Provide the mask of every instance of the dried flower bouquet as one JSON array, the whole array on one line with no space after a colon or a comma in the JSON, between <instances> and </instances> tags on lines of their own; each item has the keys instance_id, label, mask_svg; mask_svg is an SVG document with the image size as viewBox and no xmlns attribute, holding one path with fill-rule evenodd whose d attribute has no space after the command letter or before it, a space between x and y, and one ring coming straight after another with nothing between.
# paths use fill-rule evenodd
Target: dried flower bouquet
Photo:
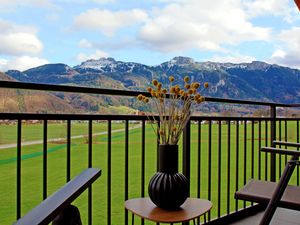
<instances>
[{"instance_id":1,"label":"dried flower bouquet","mask_svg":"<svg viewBox=\"0 0 300 225\"><path fill-rule=\"evenodd\" d=\"M160 123L156 130L151 123L153 130L159 138L159 144L169 144L174 145L178 143L180 136L190 117L192 112L191 109L192 103L200 104L206 100L200 93L204 88L208 88L208 82L204 83L202 90L199 90L201 85L197 82L190 83L190 78L187 76L183 77L184 85L185 86L181 87L177 84L173 86L175 78L171 75L169 78L170 84L168 88L164 88L162 84L155 79L152 82L153 87L148 87L147 90L152 96L151 100L147 97L141 94L137 96L137 99L145 103L149 103L152 100L159 116L159 121ZM155 119L152 113L153 118Z\"/></svg>"}]
</instances>

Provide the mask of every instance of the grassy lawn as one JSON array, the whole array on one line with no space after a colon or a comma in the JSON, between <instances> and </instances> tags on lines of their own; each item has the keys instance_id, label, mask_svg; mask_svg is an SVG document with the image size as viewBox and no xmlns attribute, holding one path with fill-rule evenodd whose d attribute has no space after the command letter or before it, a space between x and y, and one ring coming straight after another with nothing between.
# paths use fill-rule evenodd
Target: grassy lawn
<instances>
[{"instance_id":1,"label":"grassy lawn","mask_svg":"<svg viewBox=\"0 0 300 225\"><path fill-rule=\"evenodd\" d=\"M213 206L211 214L212 218L217 216L218 204L218 190L219 162L221 162L220 169L220 205L221 215L235 210L235 204L234 195L237 178L239 188L243 185L244 181L252 177L258 177L259 173L258 158L259 139L258 132L258 124L254 124L253 137L254 141L252 143L252 128L251 124L246 125L247 133L245 137L244 132L245 125L239 125L239 145L236 144L236 125L231 124L230 149L228 149L228 125L221 125L221 137L219 142L219 128L218 124L212 124L211 155L211 199ZM42 200L42 144L23 146L22 151L22 214L27 212ZM125 177L125 139L124 132L112 133L111 164L111 177L112 225L124 224L124 203L125 195L124 191ZM11 224L16 218L16 148L0 150L0 169L1 173L0 180L0 224ZM200 197L208 199L208 160L209 154L208 141L209 131L208 125L201 125L201 142L198 139L198 125L192 125L191 134L191 197L197 197L198 181L200 182ZM98 167L102 169L102 175L95 183L93 187L93 224L106 224L107 216L107 180L108 176L107 149L107 133L93 137L93 167ZM129 198L140 197L142 192L141 175L141 157L142 153L141 130L137 128L129 131ZM48 194L54 192L66 182L66 142L48 143ZM85 138L72 139L71 153L71 177L75 176L88 166L88 145ZM151 128L146 126L145 159L145 182L144 187L146 195L148 182L156 170L156 139ZM25 141L42 139L42 124L23 125L22 140ZM16 125L0 125L0 140L2 144L14 143L16 139ZM48 138L66 137L66 124L49 124ZM73 203L79 207L82 215L83 223L87 225L87 193L85 193ZM88 128L86 123L73 123L71 135L86 135ZM288 136L281 135L283 140L296 141L296 122L289 122ZM95 124L93 126L93 133L99 133L107 130L107 123ZM261 145L265 147L266 141L265 124L262 123L261 136L262 140ZM228 165L230 169L229 174L230 206L227 210L227 203ZM200 156L200 178L197 173L198 146L201 143ZM265 156L261 153L261 177L265 177L264 167L265 163ZM124 124L112 124L112 130L124 128ZM244 162L244 156L246 152L246 168ZM243 201L237 205L243 208ZM238 160L236 154L237 146L239 155ZM237 159L240 165L236 168ZM250 166L253 164L253 174ZM235 178L237 170L239 177ZM293 180L297 180L294 175ZM270 138L270 132L267 137ZM230 159L228 162L228 154Z\"/></svg>"}]
</instances>

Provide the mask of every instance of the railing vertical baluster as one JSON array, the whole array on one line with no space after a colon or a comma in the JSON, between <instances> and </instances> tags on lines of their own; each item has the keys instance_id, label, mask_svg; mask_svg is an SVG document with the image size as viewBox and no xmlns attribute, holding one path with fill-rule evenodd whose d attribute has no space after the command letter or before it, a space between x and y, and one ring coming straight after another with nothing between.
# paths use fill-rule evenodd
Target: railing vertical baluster
<instances>
[{"instance_id":1,"label":"railing vertical baluster","mask_svg":"<svg viewBox=\"0 0 300 225\"><path fill-rule=\"evenodd\" d=\"M299 120L297 120L296 127L296 131L297 129L296 134L296 142L299 143ZM297 186L299 186L299 166L297 166ZM297 147L297 150L299 150L299 147Z\"/></svg>"},{"instance_id":2,"label":"railing vertical baluster","mask_svg":"<svg viewBox=\"0 0 300 225\"><path fill-rule=\"evenodd\" d=\"M279 141L282 141L282 120L279 120Z\"/></svg>"},{"instance_id":3,"label":"railing vertical baluster","mask_svg":"<svg viewBox=\"0 0 300 225\"><path fill-rule=\"evenodd\" d=\"M129 122L127 119L125 122L125 201L128 200L128 182L129 176L128 174L129 170L128 166L129 158ZM128 225L128 212L129 211L125 210L125 225Z\"/></svg>"},{"instance_id":4,"label":"railing vertical baluster","mask_svg":"<svg viewBox=\"0 0 300 225\"><path fill-rule=\"evenodd\" d=\"M22 120L20 119L18 119L17 124L17 172L17 193L16 200L17 202L16 207L17 205L16 216L18 220L21 216L21 153L22 131Z\"/></svg>"},{"instance_id":5,"label":"railing vertical baluster","mask_svg":"<svg viewBox=\"0 0 300 225\"><path fill-rule=\"evenodd\" d=\"M160 135L158 131L157 134L157 141L156 156L157 160L155 161L157 162L156 165L156 170L159 171L159 151L160 139ZM160 122L158 118L157 125L157 130L160 130Z\"/></svg>"},{"instance_id":6,"label":"railing vertical baluster","mask_svg":"<svg viewBox=\"0 0 300 225\"><path fill-rule=\"evenodd\" d=\"M92 166L92 153L93 137L93 124L92 120L89 120L88 123L88 167L91 168Z\"/></svg>"},{"instance_id":7,"label":"railing vertical baluster","mask_svg":"<svg viewBox=\"0 0 300 225\"><path fill-rule=\"evenodd\" d=\"M219 219L221 215L221 165L221 147L221 137L222 133L221 128L221 120L218 120L218 214L217 212Z\"/></svg>"},{"instance_id":8,"label":"railing vertical baluster","mask_svg":"<svg viewBox=\"0 0 300 225\"><path fill-rule=\"evenodd\" d=\"M111 225L111 171L112 167L111 162L111 148L111 120L108 120L108 129L107 133L108 137L107 153L107 224L110 225Z\"/></svg>"},{"instance_id":9,"label":"railing vertical baluster","mask_svg":"<svg viewBox=\"0 0 300 225\"><path fill-rule=\"evenodd\" d=\"M268 180L268 154L265 154L265 180ZM268 122L269 121L265 120L265 146L268 146Z\"/></svg>"},{"instance_id":10,"label":"railing vertical baluster","mask_svg":"<svg viewBox=\"0 0 300 225\"><path fill-rule=\"evenodd\" d=\"M239 120L237 120L236 123L236 182L235 180L236 184L235 190L236 192L239 188ZM235 203L235 210L238 211L238 201L236 198Z\"/></svg>"},{"instance_id":11,"label":"railing vertical baluster","mask_svg":"<svg viewBox=\"0 0 300 225\"><path fill-rule=\"evenodd\" d=\"M230 143L231 145L231 120L228 120L227 135L227 214L231 213L230 212L230 184L231 176L230 178L231 173L230 166L231 148Z\"/></svg>"},{"instance_id":12,"label":"railing vertical baluster","mask_svg":"<svg viewBox=\"0 0 300 225\"><path fill-rule=\"evenodd\" d=\"M89 120L88 123L88 167L91 168L92 166L92 148L93 140L92 136L93 130L92 132L93 127L92 124L93 126L92 120ZM91 185L88 189L88 224L91 225L92 223L92 187Z\"/></svg>"},{"instance_id":13,"label":"railing vertical baluster","mask_svg":"<svg viewBox=\"0 0 300 225\"><path fill-rule=\"evenodd\" d=\"M280 179L282 172L282 167L281 169L282 161L282 157L281 155L277 156L279 157L279 167L278 165L279 169L278 174L278 179ZM279 139L281 142L282 138L281 132L282 133L281 125L282 127L281 120L279 120L279 132L278 130L279 134ZM280 145L279 147L281 147Z\"/></svg>"},{"instance_id":14,"label":"railing vertical baluster","mask_svg":"<svg viewBox=\"0 0 300 225\"><path fill-rule=\"evenodd\" d=\"M275 147L275 144L273 143L276 139L276 106L271 106L270 114L271 118L271 122L270 126L271 130L271 136L270 145L271 147ZM275 153L271 153L270 158L270 179L271 181L275 181L276 179L276 157Z\"/></svg>"},{"instance_id":15,"label":"railing vertical baluster","mask_svg":"<svg viewBox=\"0 0 300 225\"><path fill-rule=\"evenodd\" d=\"M285 118L284 122L285 130L285 142L289 141L288 140L288 132L287 125L287 121ZM287 155L283 156L285 157L285 164L287 164L288 159ZM285 146L285 149L287 149L287 146Z\"/></svg>"},{"instance_id":16,"label":"railing vertical baluster","mask_svg":"<svg viewBox=\"0 0 300 225\"><path fill-rule=\"evenodd\" d=\"M251 123L251 177L253 180L254 176L254 143L255 145L254 141L255 139L254 135L255 137L254 132L254 120L252 120Z\"/></svg>"},{"instance_id":17,"label":"railing vertical baluster","mask_svg":"<svg viewBox=\"0 0 300 225\"><path fill-rule=\"evenodd\" d=\"M201 122L202 121L198 120L198 149L197 166L197 197L200 198L201 196L201 145L202 147L201 142L202 142L201 135L202 129Z\"/></svg>"},{"instance_id":18,"label":"railing vertical baluster","mask_svg":"<svg viewBox=\"0 0 300 225\"><path fill-rule=\"evenodd\" d=\"M211 200L211 182L212 174L211 176L212 158L212 145L211 141L212 137L212 122L213 121L209 120L208 135L208 200ZM208 216L208 220L209 222L211 218L211 214L209 211Z\"/></svg>"},{"instance_id":19,"label":"railing vertical baluster","mask_svg":"<svg viewBox=\"0 0 300 225\"><path fill-rule=\"evenodd\" d=\"M265 146L269 146L268 137L268 121L266 118L265 123Z\"/></svg>"},{"instance_id":20,"label":"railing vertical baluster","mask_svg":"<svg viewBox=\"0 0 300 225\"><path fill-rule=\"evenodd\" d=\"M67 158L66 179L67 182L70 181L71 173L71 120L67 120Z\"/></svg>"},{"instance_id":21,"label":"railing vertical baluster","mask_svg":"<svg viewBox=\"0 0 300 225\"><path fill-rule=\"evenodd\" d=\"M243 177L244 175L243 184L245 185L247 181L247 120L244 120L244 160L243 164L244 162L244 166ZM243 201L244 209L246 206L246 201Z\"/></svg>"},{"instance_id":22,"label":"railing vertical baluster","mask_svg":"<svg viewBox=\"0 0 300 225\"><path fill-rule=\"evenodd\" d=\"M251 177L253 180L254 176L254 120L251 120ZM253 204L253 202L251 202L251 207Z\"/></svg>"},{"instance_id":23,"label":"railing vertical baluster","mask_svg":"<svg viewBox=\"0 0 300 225\"><path fill-rule=\"evenodd\" d=\"M49 121L45 120L43 122L43 200L47 198L47 135L48 137L47 133L48 129L47 131L48 122Z\"/></svg>"},{"instance_id":24,"label":"railing vertical baluster","mask_svg":"<svg viewBox=\"0 0 300 225\"><path fill-rule=\"evenodd\" d=\"M183 130L183 138L182 145L183 143L182 150L183 148L182 157L182 167L183 173L186 177L189 182L190 180L190 155L191 155L190 151L191 142L190 144L191 136L190 132L191 126L191 122L190 119ZM190 186L189 184L188 197L190 194ZM183 225L188 225L188 222L184 222Z\"/></svg>"},{"instance_id":25,"label":"railing vertical baluster","mask_svg":"<svg viewBox=\"0 0 300 225\"><path fill-rule=\"evenodd\" d=\"M190 131L191 125L189 120L186 126L183 131L183 143L182 141L183 147L183 159L182 157L183 163L182 162L183 169L183 173L190 182L190 179L190 143ZM189 190L188 195L189 197L190 192Z\"/></svg>"},{"instance_id":26,"label":"railing vertical baluster","mask_svg":"<svg viewBox=\"0 0 300 225\"><path fill-rule=\"evenodd\" d=\"M198 120L198 145L197 162L197 198L200 198L201 196L201 145L202 147L201 143L202 141L201 136L202 128L201 124L201 120ZM197 224L200 224L200 218L197 219Z\"/></svg>"},{"instance_id":27,"label":"railing vertical baluster","mask_svg":"<svg viewBox=\"0 0 300 225\"><path fill-rule=\"evenodd\" d=\"M145 120L142 120L142 142L141 151L142 149L141 156L141 197L145 197ZM141 219L141 224L144 225L145 222L144 219Z\"/></svg>"},{"instance_id":28,"label":"railing vertical baluster","mask_svg":"<svg viewBox=\"0 0 300 225\"><path fill-rule=\"evenodd\" d=\"M262 135L261 128L261 120L259 120L258 129L258 158L259 156L258 161L258 179L261 179L261 152L260 150L262 145L261 140Z\"/></svg>"},{"instance_id":29,"label":"railing vertical baluster","mask_svg":"<svg viewBox=\"0 0 300 225\"><path fill-rule=\"evenodd\" d=\"M142 134L141 153L141 197L144 197L145 195L145 120L142 120L142 132L141 136Z\"/></svg>"}]
</instances>

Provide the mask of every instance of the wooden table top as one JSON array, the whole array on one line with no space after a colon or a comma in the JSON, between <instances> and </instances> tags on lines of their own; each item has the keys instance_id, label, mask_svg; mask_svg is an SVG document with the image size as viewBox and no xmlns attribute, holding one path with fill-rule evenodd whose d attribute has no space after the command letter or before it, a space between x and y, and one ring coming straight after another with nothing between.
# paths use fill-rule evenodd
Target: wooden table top
<instances>
[{"instance_id":1,"label":"wooden table top","mask_svg":"<svg viewBox=\"0 0 300 225\"><path fill-rule=\"evenodd\" d=\"M212 203L207 200L195 198L188 198L182 206L177 210L166 210L159 208L148 198L138 198L134 199L130 199L125 202L125 208L134 214L140 216L140 217L151 221L163 223L170 223L183 222L188 221L194 219L207 212L212 208Z\"/></svg>"}]
</instances>

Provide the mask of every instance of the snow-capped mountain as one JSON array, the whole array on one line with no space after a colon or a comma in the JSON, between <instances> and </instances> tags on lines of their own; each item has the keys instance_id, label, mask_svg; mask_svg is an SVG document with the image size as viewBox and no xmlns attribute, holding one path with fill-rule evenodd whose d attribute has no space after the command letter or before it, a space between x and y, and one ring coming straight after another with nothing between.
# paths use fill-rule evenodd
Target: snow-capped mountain
<instances>
[{"instance_id":1,"label":"snow-capped mountain","mask_svg":"<svg viewBox=\"0 0 300 225\"><path fill-rule=\"evenodd\" d=\"M167 84L169 74L173 75L178 83L182 82L182 78L187 75L194 81L205 82L210 82L210 87L209 92L205 94L206 96L240 99L262 100L280 102L293 103L300 102L300 71L282 66L268 64L264 62L255 61L250 63L241 63L237 64L233 63L199 62L187 57L176 57L157 66L149 66L138 63L117 61L112 58L101 58L97 60L88 60L72 68L64 64L49 64L27 70L22 72L14 70L7 71L7 74L15 79L22 81L41 83L70 84L108 88L139 90L145 90L153 78L156 78Z\"/></svg>"}]
</instances>

